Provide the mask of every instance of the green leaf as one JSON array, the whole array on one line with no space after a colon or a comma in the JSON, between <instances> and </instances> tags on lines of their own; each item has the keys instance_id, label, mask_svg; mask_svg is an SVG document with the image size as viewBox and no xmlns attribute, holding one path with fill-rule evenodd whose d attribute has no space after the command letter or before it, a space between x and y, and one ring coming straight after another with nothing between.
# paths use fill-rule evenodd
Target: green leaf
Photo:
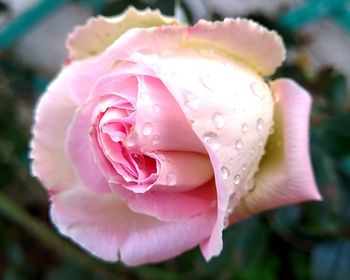
<instances>
[{"instance_id":1,"label":"green leaf","mask_svg":"<svg viewBox=\"0 0 350 280\"><path fill-rule=\"evenodd\" d=\"M350 273L350 241L335 241L329 242L322 243L315 248L312 253L312 265L311 267L312 271L313 279L318 280L345 280L349 279Z\"/></svg>"}]
</instances>

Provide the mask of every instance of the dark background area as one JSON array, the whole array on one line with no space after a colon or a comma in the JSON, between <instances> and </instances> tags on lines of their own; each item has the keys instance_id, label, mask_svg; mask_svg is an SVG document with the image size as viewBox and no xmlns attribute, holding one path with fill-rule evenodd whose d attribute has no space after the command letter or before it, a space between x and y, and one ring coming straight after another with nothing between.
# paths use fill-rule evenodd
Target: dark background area
<instances>
[{"instance_id":1,"label":"dark background area","mask_svg":"<svg viewBox=\"0 0 350 280\"><path fill-rule=\"evenodd\" d=\"M344 74L326 65L312 72L306 62L307 56L297 56L287 61L272 78L283 77L291 77L310 91L314 100L312 113L310 138L312 159L317 183L324 198L323 202L305 203L283 208L257 215L243 222L232 226L224 231L224 249L220 256L206 263L197 248L174 259L159 264L128 268L119 263L107 264L92 257L58 234L48 218L48 200L45 191L30 174L30 162L28 158L28 146L33 108L38 97L44 89L47 79L17 58L11 47L0 52L0 278L5 280L34 279L60 280L65 279L97 279L101 280L114 279L257 279L261 280L278 279L349 279L350 275L350 122L349 83ZM284 38L288 51L295 53L304 48L313 40L312 35L297 31L291 31L276 18L256 13L248 16L268 27L277 30ZM100 12L105 15L112 15L122 12L129 4L139 8L144 8L149 5L143 1L111 1ZM152 7L160 8L163 12L170 15L174 13L174 1L150 1ZM190 8L182 3L182 8L191 23L193 20ZM222 15L214 10L208 14L208 19L221 19ZM5 10L6 6L0 5L0 9Z\"/></svg>"}]
</instances>

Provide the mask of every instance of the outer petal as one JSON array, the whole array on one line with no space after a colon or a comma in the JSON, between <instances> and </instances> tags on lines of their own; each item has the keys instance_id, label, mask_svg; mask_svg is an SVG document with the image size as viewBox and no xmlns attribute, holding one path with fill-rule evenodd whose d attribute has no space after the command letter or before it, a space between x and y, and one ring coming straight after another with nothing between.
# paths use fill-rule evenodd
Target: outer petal
<instances>
[{"instance_id":1,"label":"outer petal","mask_svg":"<svg viewBox=\"0 0 350 280\"><path fill-rule=\"evenodd\" d=\"M80 59L98 54L102 52L125 32L132 28L139 27L147 27L178 24L175 18L168 17L161 15L158 10L154 11L147 9L143 11L139 11L132 7L123 14L119 16L109 18L100 16L100 17L91 19L85 26L77 27L69 37L67 43L67 47L69 51L69 57L71 60Z\"/></svg>"},{"instance_id":2,"label":"outer petal","mask_svg":"<svg viewBox=\"0 0 350 280\"><path fill-rule=\"evenodd\" d=\"M222 248L221 232L225 225L225 217L227 213L227 208L234 208L249 187L248 183L257 169L259 161L263 153L263 147L267 139L272 122L273 104L272 95L268 87L262 79L244 65L213 53L212 59L204 58L194 50L182 50L172 54L157 57L139 54L131 57L133 61L149 65L164 83L179 105L186 117L192 124L192 129L205 146L214 170L218 204L217 220L209 239L201 243L202 253L208 259L220 252Z\"/></svg>"},{"instance_id":3,"label":"outer petal","mask_svg":"<svg viewBox=\"0 0 350 280\"><path fill-rule=\"evenodd\" d=\"M223 22L214 22L200 21L192 27L174 26L163 26L155 28L141 29L133 29L126 33L113 44L108 51L104 53L105 61L104 65L112 65L120 56L124 57L129 55L138 51L152 53L168 53L174 50L178 51L179 49L188 48L196 49L203 57L210 58L215 57L215 53L220 53L225 55L229 59L233 59L241 61L263 75L271 75L275 70L283 61L285 54L285 50L281 38L274 32L270 31L250 20L238 19L227 19Z\"/></svg>"},{"instance_id":4,"label":"outer petal","mask_svg":"<svg viewBox=\"0 0 350 280\"><path fill-rule=\"evenodd\" d=\"M302 88L293 81L285 79L280 79L271 83L271 87L275 94L277 102L275 106L274 119L274 132L270 137L266 146L266 152L260 164L260 168L256 176L256 183L255 188L242 199L241 203L232 216L230 220L232 222L248 217L254 213L282 206L310 200L320 200L321 197L315 183L312 170L309 153L309 141L308 136L311 99L309 94Z\"/></svg>"},{"instance_id":5,"label":"outer petal","mask_svg":"<svg viewBox=\"0 0 350 280\"><path fill-rule=\"evenodd\" d=\"M255 69L263 75L269 75L273 74L276 68L284 61L285 51L282 40L277 33L273 31L269 31L262 26L250 20L244 19L225 19L225 22L215 22L213 23L202 20L195 25L189 37L213 43L209 47L209 49L213 45L228 51L233 55L244 60Z\"/></svg>"},{"instance_id":6,"label":"outer petal","mask_svg":"<svg viewBox=\"0 0 350 280\"><path fill-rule=\"evenodd\" d=\"M61 232L71 238L94 255L108 261L115 261L119 259L129 265L157 262L176 256L195 246L209 234L215 218L215 212L211 211L203 213L202 215L174 222L163 222L151 217L133 212L116 196L109 194L99 194L79 189L72 190L53 196L51 214L53 221Z\"/></svg>"},{"instance_id":7,"label":"outer petal","mask_svg":"<svg viewBox=\"0 0 350 280\"><path fill-rule=\"evenodd\" d=\"M87 60L80 63L74 63L64 68L57 78L49 86L46 93L42 96L38 103L35 113L35 124L32 130L33 136L31 147L32 148L30 156L33 160L32 169L32 173L39 178L45 187L57 190L71 187L77 179L74 172L69 159L65 151L65 143L68 128L73 118L75 111L79 104L76 98L76 94L71 86L72 78L77 73L90 69L90 61Z\"/></svg>"}]
</instances>

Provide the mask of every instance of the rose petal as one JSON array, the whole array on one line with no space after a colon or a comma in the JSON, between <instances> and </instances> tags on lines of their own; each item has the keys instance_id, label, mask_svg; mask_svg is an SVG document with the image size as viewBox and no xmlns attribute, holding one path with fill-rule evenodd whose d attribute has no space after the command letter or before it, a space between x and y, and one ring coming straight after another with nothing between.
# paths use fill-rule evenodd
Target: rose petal
<instances>
[{"instance_id":1,"label":"rose petal","mask_svg":"<svg viewBox=\"0 0 350 280\"><path fill-rule=\"evenodd\" d=\"M243 19L225 19L224 22L209 22L201 19L193 28L193 30L189 37L213 43L214 46L228 50L230 54L246 61L251 66L263 75L267 76L273 74L276 68L280 66L285 57L285 50L281 38L276 32L267 30L267 29L251 20Z\"/></svg>"},{"instance_id":2,"label":"rose petal","mask_svg":"<svg viewBox=\"0 0 350 280\"><path fill-rule=\"evenodd\" d=\"M116 196L111 194L98 194L80 189L64 192L52 197L51 217L61 233L71 238L94 255L108 261L115 261L119 259L129 265L157 262L174 257L194 247L210 233L216 213L210 210L194 217L173 222L163 222L151 217L133 212Z\"/></svg>"},{"instance_id":3,"label":"rose petal","mask_svg":"<svg viewBox=\"0 0 350 280\"><path fill-rule=\"evenodd\" d=\"M168 17L161 15L158 10L153 11L149 9L145 9L144 11L139 11L132 7L130 7L126 12L119 16L113 17L104 17L100 16L96 18L90 19L85 26L77 27L69 37L67 41L67 46L70 60L81 59L101 53L124 33L130 29L137 27L150 27L154 26L179 24L175 18Z\"/></svg>"},{"instance_id":4,"label":"rose petal","mask_svg":"<svg viewBox=\"0 0 350 280\"><path fill-rule=\"evenodd\" d=\"M163 221L174 221L189 218L200 214L210 209L215 212L216 206L216 191L214 181L213 179L203 184L192 190L180 192L178 191L170 192L169 190L151 189L147 192L143 193L136 193L128 190L121 186L114 187L114 190L119 196L134 212L149 215Z\"/></svg>"},{"instance_id":5,"label":"rose petal","mask_svg":"<svg viewBox=\"0 0 350 280\"><path fill-rule=\"evenodd\" d=\"M161 162L159 176L153 188L155 190L168 190L172 192L187 191L198 187L209 181L214 175L211 163L209 157L203 154L186 152L161 152L157 153L157 157L159 157Z\"/></svg>"},{"instance_id":6,"label":"rose petal","mask_svg":"<svg viewBox=\"0 0 350 280\"><path fill-rule=\"evenodd\" d=\"M259 161L263 153L263 147L268 137L269 130L272 125L273 102L272 95L268 87L259 75L241 64L229 61L222 56L214 54L212 59L206 59L196 52L191 50L184 50L174 55L156 57L140 54L132 56L133 61L145 64L152 68L166 86L177 102L187 119L191 120L193 131L205 146L214 170L217 190L218 207L217 220L209 239L202 243L202 251L206 259L210 259L213 255L218 255L222 247L221 233L224 226L228 208L233 208L239 204L239 199L247 191L249 181L257 170ZM243 171L243 165L248 166ZM242 129L246 125L248 130Z\"/></svg>"},{"instance_id":7,"label":"rose petal","mask_svg":"<svg viewBox=\"0 0 350 280\"><path fill-rule=\"evenodd\" d=\"M308 137L311 100L310 95L301 87L291 80L285 79L280 79L271 83L271 87L275 94L278 101L275 106L274 121L274 132L269 138L266 148L266 152L260 164L260 168L256 176L256 185L252 192L248 193L234 213L230 220L232 222L243 219L255 213L282 206L310 200L321 200L321 197L316 186L312 170L309 153L309 141Z\"/></svg>"},{"instance_id":8,"label":"rose petal","mask_svg":"<svg viewBox=\"0 0 350 280\"><path fill-rule=\"evenodd\" d=\"M157 150L162 151L187 151L207 154L201 142L193 132L190 125L183 112L172 95L159 79L150 77L141 77L140 82L137 105L135 130L137 133L139 142L142 146L142 150L145 152Z\"/></svg>"},{"instance_id":9,"label":"rose petal","mask_svg":"<svg viewBox=\"0 0 350 280\"><path fill-rule=\"evenodd\" d=\"M32 148L30 156L33 159L32 170L33 175L38 177L45 187L57 190L71 187L76 180L76 177L69 159L65 151L65 140L67 136L67 131L76 109L79 104L70 82L77 72L86 72L90 67L90 61L86 60L82 63L74 63L64 68L55 80L49 86L46 93L39 100L35 113L35 124L32 130L33 136L31 147Z\"/></svg>"},{"instance_id":10,"label":"rose petal","mask_svg":"<svg viewBox=\"0 0 350 280\"><path fill-rule=\"evenodd\" d=\"M159 54L168 54L174 51L177 53L182 49L186 49L191 48L197 50L200 55L205 58L213 58L218 53L225 55L227 60L234 60L242 62L263 75L271 75L284 59L285 55L285 50L281 39L275 32L270 31L250 20L242 19L227 19L223 22L215 22L213 23L202 20L192 27L176 26L164 26L146 29L131 29L122 36L103 53L103 59L100 68L109 67L119 58L125 58L137 52Z\"/></svg>"}]
</instances>

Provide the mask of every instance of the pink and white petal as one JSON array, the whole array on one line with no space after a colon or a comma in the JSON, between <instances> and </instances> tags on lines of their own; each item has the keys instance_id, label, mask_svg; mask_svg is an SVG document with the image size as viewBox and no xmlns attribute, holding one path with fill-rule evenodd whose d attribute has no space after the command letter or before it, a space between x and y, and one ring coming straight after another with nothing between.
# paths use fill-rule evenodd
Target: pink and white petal
<instances>
[{"instance_id":1,"label":"pink and white petal","mask_svg":"<svg viewBox=\"0 0 350 280\"><path fill-rule=\"evenodd\" d=\"M211 235L202 245L202 251L206 259L210 259L213 255L218 255L222 247L221 233L226 224L227 211L239 204L240 199L248 189L250 179L257 170L259 161L263 154L263 146L267 140L272 123L273 107L273 99L270 90L261 77L243 64L228 61L225 57L214 54L212 59L204 58L194 50L183 50L174 56L169 55L158 57L157 64L153 63L154 58L147 55L139 54L131 58L136 62L149 65L171 93L187 119L191 120L193 131L205 147L210 158L214 171L217 190L218 207L217 220Z\"/></svg>"},{"instance_id":2,"label":"pink and white petal","mask_svg":"<svg viewBox=\"0 0 350 280\"><path fill-rule=\"evenodd\" d=\"M94 147L90 137L94 137L94 135L90 136L90 131L92 127L92 116L97 105L97 102L101 99L94 99L80 108L73 117L70 124L68 132L64 141L69 158L82 186L87 187L97 192L111 192L108 183L97 162L97 159L95 153L99 151L94 151Z\"/></svg>"},{"instance_id":3,"label":"pink and white petal","mask_svg":"<svg viewBox=\"0 0 350 280\"><path fill-rule=\"evenodd\" d=\"M32 130L33 138L31 144L31 149L30 156L32 160L32 174L38 178L47 189L52 190L60 190L72 187L76 179L76 177L68 157L65 151L64 144L68 127L73 116L76 108L74 104L64 93L54 92L47 92L40 100L35 112L35 124Z\"/></svg>"},{"instance_id":4,"label":"pink and white petal","mask_svg":"<svg viewBox=\"0 0 350 280\"><path fill-rule=\"evenodd\" d=\"M177 256L183 252L192 248L209 235L216 213L210 210L192 218L169 222L164 222L152 217L131 211L115 194L99 194L81 189L77 190L73 189L52 197L51 217L61 233L67 236L94 255L107 261L115 261L119 259L128 265L137 265L145 263L153 263Z\"/></svg>"},{"instance_id":5,"label":"pink and white petal","mask_svg":"<svg viewBox=\"0 0 350 280\"><path fill-rule=\"evenodd\" d=\"M284 79L280 79L271 83L271 87L278 101L275 105L274 120L274 132L269 138L266 147L266 152L260 164L259 170L256 175L255 188L242 199L241 203L230 219L231 223L245 218L255 213L278 207L311 200L321 200L320 194L315 183L309 152L309 136L308 138L311 100L310 95L302 88L292 80Z\"/></svg>"},{"instance_id":6,"label":"pink and white petal","mask_svg":"<svg viewBox=\"0 0 350 280\"><path fill-rule=\"evenodd\" d=\"M112 72L112 73L104 75L97 80L92 88L88 99L90 100L96 97L114 93L126 100L128 100L136 108L137 93L138 89L138 82L136 78L132 74L124 73L118 73Z\"/></svg>"},{"instance_id":7,"label":"pink and white petal","mask_svg":"<svg viewBox=\"0 0 350 280\"><path fill-rule=\"evenodd\" d=\"M77 27L68 38L67 45L70 60L82 59L87 57L96 55L102 52L115 41L124 33L130 29L137 27L142 28L157 26L179 24L175 18L163 16L158 10L153 11L149 9L145 9L144 11L139 11L132 7L128 8L122 15L114 17L105 17L101 16L91 19L85 26Z\"/></svg>"},{"instance_id":8,"label":"pink and white petal","mask_svg":"<svg viewBox=\"0 0 350 280\"><path fill-rule=\"evenodd\" d=\"M65 150L65 142L67 135L68 128L73 118L76 108L80 105L78 99L72 91L71 83L71 79L75 74L80 72L80 70L89 68L89 61L85 61L81 63L74 63L64 68L55 80L49 86L46 93L39 99L35 112L35 123L32 130L33 138L31 144L31 148L30 157L33 159L32 170L33 175L38 177L45 187L49 189L59 190L71 187L77 180L68 156Z\"/></svg>"},{"instance_id":9,"label":"pink and white petal","mask_svg":"<svg viewBox=\"0 0 350 280\"><path fill-rule=\"evenodd\" d=\"M57 78L53 82L50 86L50 90L55 91L65 91L70 97L74 102L78 106L84 104L87 100L91 90L97 78L94 70L96 58L90 58L83 61L77 61L63 67Z\"/></svg>"},{"instance_id":10,"label":"pink and white petal","mask_svg":"<svg viewBox=\"0 0 350 280\"><path fill-rule=\"evenodd\" d=\"M285 51L281 37L276 32L267 30L267 29L251 20L245 19L227 19L222 22L214 22L214 23L203 20L199 21L192 29L189 38L200 40L211 43L208 47L208 52L216 47L222 49L229 51L229 54L240 59L244 60L254 69L261 74L265 76L271 75L275 72L276 68L280 66L285 57ZM212 45L216 46L213 48Z\"/></svg>"},{"instance_id":11,"label":"pink and white petal","mask_svg":"<svg viewBox=\"0 0 350 280\"><path fill-rule=\"evenodd\" d=\"M136 28L128 31L106 50L102 55L101 69L105 68L109 68L119 59L125 59L138 52L146 54L151 53L160 55L169 54L173 52L177 53L182 49L190 49L195 50L202 56L208 58L213 58L217 54L225 55L227 60L240 61L264 76L271 75L284 59L285 55L285 51L282 40L276 32L270 31L250 20L242 19L227 19L223 22L215 22L213 23L202 20L192 27L176 26L162 26L153 28L143 29Z\"/></svg>"},{"instance_id":12,"label":"pink and white petal","mask_svg":"<svg viewBox=\"0 0 350 280\"><path fill-rule=\"evenodd\" d=\"M217 207L216 198L216 192L214 180L213 179L195 189L189 191L179 192L177 191L171 192L167 190L164 191L151 189L147 192L141 194L130 191L121 186L111 186L118 195L134 212L151 216L163 221L173 221L186 219L200 214L210 209L215 212Z\"/></svg>"},{"instance_id":13,"label":"pink and white petal","mask_svg":"<svg viewBox=\"0 0 350 280\"><path fill-rule=\"evenodd\" d=\"M187 151L207 154L203 145L193 132L190 124L183 112L172 95L162 82L157 78L144 76L139 78L140 81L137 105L135 130L137 134L139 142L144 152L163 151Z\"/></svg>"},{"instance_id":14,"label":"pink and white petal","mask_svg":"<svg viewBox=\"0 0 350 280\"><path fill-rule=\"evenodd\" d=\"M191 152L176 152L160 152L156 154L160 161L160 166L159 175L152 189L157 190L176 192L181 192L190 190L201 186L210 180L214 175L212 166L209 158L207 155Z\"/></svg>"}]
</instances>

